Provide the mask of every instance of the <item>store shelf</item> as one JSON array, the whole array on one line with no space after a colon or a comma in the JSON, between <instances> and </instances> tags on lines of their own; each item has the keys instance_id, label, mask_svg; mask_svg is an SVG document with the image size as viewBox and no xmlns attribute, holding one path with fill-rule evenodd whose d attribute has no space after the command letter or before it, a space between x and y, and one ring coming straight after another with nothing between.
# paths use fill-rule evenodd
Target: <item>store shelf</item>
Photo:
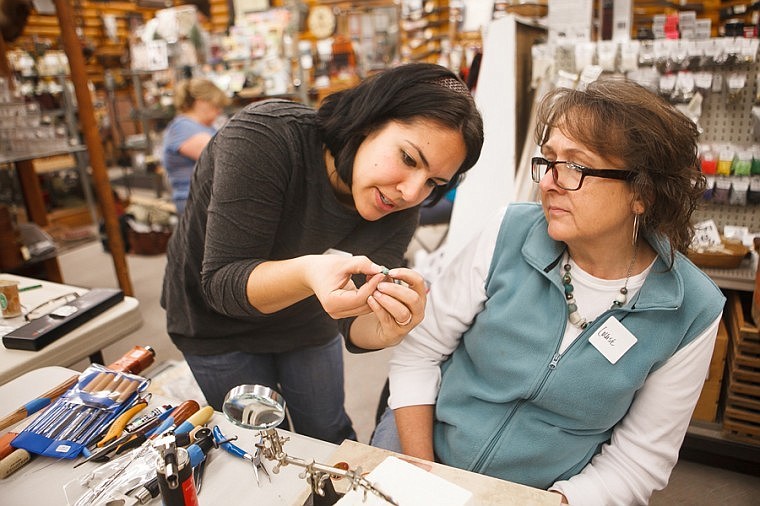
<instances>
[{"instance_id":1,"label":"store shelf","mask_svg":"<svg viewBox=\"0 0 760 506\"><path fill-rule=\"evenodd\" d=\"M72 154L86 151L86 147L82 145L76 145L66 148L60 148L48 149L44 148L26 153L20 153L7 155L5 154L0 154L0 164L7 163L13 163L28 160L33 160L67 154Z\"/></svg>"},{"instance_id":2,"label":"store shelf","mask_svg":"<svg viewBox=\"0 0 760 506\"><path fill-rule=\"evenodd\" d=\"M752 292L754 290L757 264L758 264L758 255L756 251L751 251L750 256L744 259L738 267L733 269L701 268L720 288Z\"/></svg>"},{"instance_id":3,"label":"store shelf","mask_svg":"<svg viewBox=\"0 0 760 506\"><path fill-rule=\"evenodd\" d=\"M680 458L713 466L749 474L760 475L760 446L746 443L726 437L722 432L720 423L692 422L690 425L681 448Z\"/></svg>"}]
</instances>

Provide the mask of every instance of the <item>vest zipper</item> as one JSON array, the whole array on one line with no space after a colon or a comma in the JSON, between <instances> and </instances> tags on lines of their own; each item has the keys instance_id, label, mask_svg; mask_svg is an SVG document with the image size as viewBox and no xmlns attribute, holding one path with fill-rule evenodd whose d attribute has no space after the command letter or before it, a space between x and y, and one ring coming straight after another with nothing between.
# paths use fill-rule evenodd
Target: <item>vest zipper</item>
<instances>
[{"instance_id":1,"label":"vest zipper","mask_svg":"<svg viewBox=\"0 0 760 506\"><path fill-rule=\"evenodd\" d=\"M549 376L556 368L562 354L556 350L539 385L528 398L519 401L512 410L489 440L488 443L473 467L470 470L474 472L481 472L481 468L484 464L484 460L491 454L498 440L516 411L526 402L534 398L541 391Z\"/></svg>"}]
</instances>

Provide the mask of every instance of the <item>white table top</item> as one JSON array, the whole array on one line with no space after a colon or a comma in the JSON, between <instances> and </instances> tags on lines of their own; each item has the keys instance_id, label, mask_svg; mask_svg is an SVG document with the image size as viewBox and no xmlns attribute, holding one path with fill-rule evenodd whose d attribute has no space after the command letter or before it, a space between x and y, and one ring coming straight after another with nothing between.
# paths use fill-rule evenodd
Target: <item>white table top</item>
<instances>
[{"instance_id":1,"label":"white table top","mask_svg":"<svg viewBox=\"0 0 760 506\"><path fill-rule=\"evenodd\" d=\"M302 467L291 465L281 467L278 475L273 472L274 462L265 459L264 463L270 474L271 482L261 475L262 485L258 487L249 463L218 448L208 453L202 489L198 497L200 504L214 504L229 505L247 504L303 506L309 495L308 483L298 475L303 471ZM67 460L35 456L32 461L4 480L0 480L0 502L5 506L25 506L29 504L66 504L65 486L97 469L99 464L87 463L75 469L73 465L81 459ZM560 496L545 491L417 459L396 455L408 461L420 462L422 468L472 492L473 496L468 505L559 506ZM340 461L368 472L393 453L347 440L340 446L278 429L280 435L290 438L282 447L289 456L311 462L333 466ZM0 418L71 377L76 371L61 367L45 367L27 373L0 387ZM218 425L226 437L239 436L235 444L247 452L253 452L258 435L255 431L236 427L217 411L208 425ZM149 407L170 403L175 406L180 402L154 396ZM345 494L347 482L334 481L336 491ZM148 502L148 506L156 506L161 503L160 496Z\"/></svg>"},{"instance_id":2,"label":"white table top","mask_svg":"<svg viewBox=\"0 0 760 506\"><path fill-rule=\"evenodd\" d=\"M0 386L26 372L45 366L70 366L105 348L141 326L143 321L138 302L135 298L125 296L124 300L100 314L38 351L14 350L0 346ZM43 287L19 293L21 304L27 308L32 308L52 298L74 291L81 294L89 291L83 288L4 273L0 278L20 281L20 288L39 284ZM25 323L23 316L9 319L0 319L0 327L10 327L15 328ZM11 329L6 328L1 334L9 333Z\"/></svg>"},{"instance_id":3,"label":"white table top","mask_svg":"<svg viewBox=\"0 0 760 506\"><path fill-rule=\"evenodd\" d=\"M278 474L272 473L273 463L267 460L264 464L270 473L271 484L263 476L261 487L257 486L250 463L227 453L219 448L209 452L201 492L198 497L200 504L225 504L230 505L254 503L264 505L290 505L295 503L297 498L308 492L307 482L297 476L303 469L292 465L281 468ZM89 473L100 465L95 463L87 463L74 469L73 465L81 459L65 460L36 456L32 461L15 473L0 482L0 501L5 506L25 506L29 504L66 505L64 485ZM38 395L43 393L67 379L77 372L61 367L46 367L25 374L5 385L0 385L0 418ZM335 445L285 431L280 432L291 439L283 446L288 455L325 463L336 449ZM248 452L253 452L255 432L235 426L220 413L216 413L208 426L219 425L226 437L239 436L236 445ZM151 406L168 402L153 396ZM157 505L161 503L160 496L146 504Z\"/></svg>"}]
</instances>

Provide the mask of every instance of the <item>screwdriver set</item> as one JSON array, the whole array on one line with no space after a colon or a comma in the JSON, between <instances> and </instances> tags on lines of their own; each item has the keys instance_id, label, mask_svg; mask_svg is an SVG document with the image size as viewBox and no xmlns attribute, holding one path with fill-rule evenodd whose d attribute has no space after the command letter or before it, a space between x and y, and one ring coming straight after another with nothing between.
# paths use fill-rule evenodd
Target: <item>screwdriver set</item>
<instances>
[{"instance_id":1,"label":"screwdriver set","mask_svg":"<svg viewBox=\"0 0 760 506\"><path fill-rule=\"evenodd\" d=\"M64 395L60 397L13 439L11 446L24 449L32 453L60 458L72 459L78 456L86 445L103 431L112 420L131 407L139 400L139 395L149 385L149 380L137 375L112 370L94 363L84 371L75 385Z\"/></svg>"}]
</instances>

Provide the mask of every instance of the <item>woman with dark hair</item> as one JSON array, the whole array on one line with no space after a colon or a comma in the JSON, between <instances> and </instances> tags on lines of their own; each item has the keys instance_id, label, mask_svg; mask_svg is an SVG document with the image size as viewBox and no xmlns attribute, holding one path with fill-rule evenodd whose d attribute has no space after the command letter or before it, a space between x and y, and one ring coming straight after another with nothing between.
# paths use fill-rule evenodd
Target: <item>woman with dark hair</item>
<instances>
[{"instance_id":1,"label":"woman with dark hair","mask_svg":"<svg viewBox=\"0 0 760 506\"><path fill-rule=\"evenodd\" d=\"M666 486L707 373L725 298L712 281L683 255L693 234L689 221L706 185L697 160L698 128L672 106L635 83L609 78L590 84L585 91L562 88L548 93L538 109L536 136L542 155L532 159L532 178L539 184L541 203L514 203L493 219L471 246L453 260L431 286L424 321L401 342L391 360L389 406L375 431L374 445L562 494L564 502L579 505L647 504L653 491Z\"/></svg>"},{"instance_id":2,"label":"woman with dark hair","mask_svg":"<svg viewBox=\"0 0 760 506\"><path fill-rule=\"evenodd\" d=\"M278 389L287 400L295 431L335 443L356 436L344 408L341 333L349 350L377 349L397 344L408 329L422 321L427 290L421 275L399 267L417 224L419 205L432 194L445 194L477 160L483 142L482 120L465 85L449 70L432 64L411 64L383 71L352 88L329 96L317 112L300 103L272 100L251 104L234 116L214 137L198 160L185 212L169 244L162 299L169 335L184 355L210 405L220 410L225 393L235 385L257 383Z\"/></svg>"}]
</instances>

